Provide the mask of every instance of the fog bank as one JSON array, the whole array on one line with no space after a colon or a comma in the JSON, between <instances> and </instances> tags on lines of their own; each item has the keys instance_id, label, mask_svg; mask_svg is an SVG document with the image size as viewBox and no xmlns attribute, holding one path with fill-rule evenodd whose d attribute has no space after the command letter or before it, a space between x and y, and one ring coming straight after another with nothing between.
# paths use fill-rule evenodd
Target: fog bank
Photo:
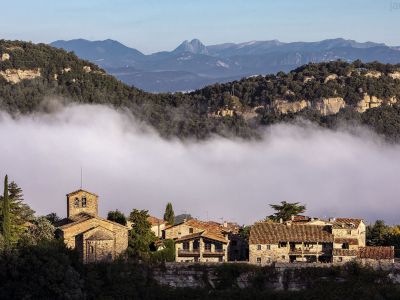
<instances>
[{"instance_id":1,"label":"fog bank","mask_svg":"<svg viewBox=\"0 0 400 300\"><path fill-rule=\"evenodd\" d=\"M400 172L400 146L386 144L367 130L357 129L351 134L344 130L335 131L325 130L311 126L277 125L264 130L262 141L247 141L216 138L203 142L166 141L153 132L143 129L130 115L102 106L73 105L62 108L51 114L40 114L13 119L5 113L0 113L0 176L7 174L23 188L26 201L39 214L46 214L53 211L62 216L66 215L65 194L80 188L80 168L83 167L83 188L100 195L99 211L104 217L109 210L119 209L127 213L133 208L148 209L151 214L161 217L168 201L173 203L175 214L186 212L203 219L230 220L242 223L251 223L272 213L268 204L283 201L306 203L308 214L321 217L336 216L348 216L361 217L371 221L379 218L391 223L400 223L398 215L400 208L400 186L398 176Z\"/></svg>"}]
</instances>

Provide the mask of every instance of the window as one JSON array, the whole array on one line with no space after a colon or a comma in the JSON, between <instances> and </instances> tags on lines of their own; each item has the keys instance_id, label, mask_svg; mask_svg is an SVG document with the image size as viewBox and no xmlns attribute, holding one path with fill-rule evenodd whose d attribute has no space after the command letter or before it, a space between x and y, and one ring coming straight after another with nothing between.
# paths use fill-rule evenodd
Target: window
<instances>
[{"instance_id":1,"label":"window","mask_svg":"<svg viewBox=\"0 0 400 300\"><path fill-rule=\"evenodd\" d=\"M270 245L266 245L266 249L269 250L271 249L271 246Z\"/></svg>"},{"instance_id":2,"label":"window","mask_svg":"<svg viewBox=\"0 0 400 300\"><path fill-rule=\"evenodd\" d=\"M260 265L261 261L261 257L257 257L257 263L259 263Z\"/></svg>"},{"instance_id":3,"label":"window","mask_svg":"<svg viewBox=\"0 0 400 300\"><path fill-rule=\"evenodd\" d=\"M189 233L192 234L193 234L194 231L193 228L189 228Z\"/></svg>"},{"instance_id":4,"label":"window","mask_svg":"<svg viewBox=\"0 0 400 300\"><path fill-rule=\"evenodd\" d=\"M92 246L90 246L90 253L94 253L94 247Z\"/></svg>"},{"instance_id":5,"label":"window","mask_svg":"<svg viewBox=\"0 0 400 300\"><path fill-rule=\"evenodd\" d=\"M183 250L189 250L189 242L185 241L187 242L183 242Z\"/></svg>"},{"instance_id":6,"label":"window","mask_svg":"<svg viewBox=\"0 0 400 300\"><path fill-rule=\"evenodd\" d=\"M284 254L282 257L283 261L285 258Z\"/></svg>"},{"instance_id":7,"label":"window","mask_svg":"<svg viewBox=\"0 0 400 300\"><path fill-rule=\"evenodd\" d=\"M257 250L261 250L262 248L262 246L261 245L257 245Z\"/></svg>"},{"instance_id":8,"label":"window","mask_svg":"<svg viewBox=\"0 0 400 300\"><path fill-rule=\"evenodd\" d=\"M347 234L350 235L351 235L351 230L347 230Z\"/></svg>"},{"instance_id":9,"label":"window","mask_svg":"<svg viewBox=\"0 0 400 300\"><path fill-rule=\"evenodd\" d=\"M343 261L343 258L342 257L338 257L338 261L341 262Z\"/></svg>"},{"instance_id":10,"label":"window","mask_svg":"<svg viewBox=\"0 0 400 300\"><path fill-rule=\"evenodd\" d=\"M205 243L205 251L211 251L211 243Z\"/></svg>"},{"instance_id":11,"label":"window","mask_svg":"<svg viewBox=\"0 0 400 300\"><path fill-rule=\"evenodd\" d=\"M79 199L76 197L74 200L74 206L75 208L79 207Z\"/></svg>"},{"instance_id":12,"label":"window","mask_svg":"<svg viewBox=\"0 0 400 300\"><path fill-rule=\"evenodd\" d=\"M87 205L87 201L85 196L83 197L82 198L82 207L86 207Z\"/></svg>"},{"instance_id":13,"label":"window","mask_svg":"<svg viewBox=\"0 0 400 300\"><path fill-rule=\"evenodd\" d=\"M280 247L278 248L284 248L288 245L287 244L286 242L280 242L278 246Z\"/></svg>"},{"instance_id":14,"label":"window","mask_svg":"<svg viewBox=\"0 0 400 300\"><path fill-rule=\"evenodd\" d=\"M342 249L349 249L349 243L343 243L342 245Z\"/></svg>"}]
</instances>

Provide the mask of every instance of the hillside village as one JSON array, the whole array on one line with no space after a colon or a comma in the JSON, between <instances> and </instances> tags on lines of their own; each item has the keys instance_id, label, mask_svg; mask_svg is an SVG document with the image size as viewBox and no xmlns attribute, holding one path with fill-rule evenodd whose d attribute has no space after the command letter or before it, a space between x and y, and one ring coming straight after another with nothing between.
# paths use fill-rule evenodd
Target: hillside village
<instances>
[{"instance_id":1,"label":"hillside village","mask_svg":"<svg viewBox=\"0 0 400 300\"><path fill-rule=\"evenodd\" d=\"M373 263L388 264L393 263L395 254L393 246L366 246L366 224L362 219L354 218L333 218L326 220L299 215L292 215L289 220L267 220L254 223L250 228L248 239L241 231L242 227L237 224L229 222L219 223L211 221L203 221L195 219L185 219L180 222L172 224L165 220L152 216L147 216L148 227L156 238L153 242L155 246L154 251L159 251L165 249L164 241L172 239L174 247L174 258L175 262L200 263L217 263L237 261L247 262L257 265L270 265L276 263L327 263L340 264L352 261L358 261L364 263ZM125 224L121 224L114 221L101 218L98 214L99 198L96 194L80 189L67 195L67 218L60 220L55 224L57 237L63 239L67 246L78 251L81 261L87 263L111 261L124 254L128 247L128 241L129 231L135 228L136 223L129 221Z\"/></svg>"}]
</instances>

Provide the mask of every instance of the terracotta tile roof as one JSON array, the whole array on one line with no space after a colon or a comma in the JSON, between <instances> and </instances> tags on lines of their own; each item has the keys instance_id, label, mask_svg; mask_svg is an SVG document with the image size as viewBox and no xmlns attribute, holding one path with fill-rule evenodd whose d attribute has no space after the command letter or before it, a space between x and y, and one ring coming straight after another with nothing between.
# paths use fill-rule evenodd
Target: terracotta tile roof
<instances>
[{"instance_id":1,"label":"terracotta tile roof","mask_svg":"<svg viewBox=\"0 0 400 300\"><path fill-rule=\"evenodd\" d=\"M311 218L307 216L301 215L295 215L294 217L293 215L290 221L295 222L307 222L311 220Z\"/></svg>"},{"instance_id":2,"label":"terracotta tile roof","mask_svg":"<svg viewBox=\"0 0 400 300\"><path fill-rule=\"evenodd\" d=\"M393 260L394 258L394 247L392 246L385 247L383 246L377 246L375 247L369 246L365 247L360 247L359 250L359 258L374 259L378 260L383 259L388 259Z\"/></svg>"},{"instance_id":3,"label":"terracotta tile roof","mask_svg":"<svg viewBox=\"0 0 400 300\"><path fill-rule=\"evenodd\" d=\"M275 244L279 242L333 242L333 235L327 231L324 226L310 225L289 225L277 223L260 222L253 225L250 232L250 237L249 244Z\"/></svg>"},{"instance_id":4,"label":"terracotta tile roof","mask_svg":"<svg viewBox=\"0 0 400 300\"><path fill-rule=\"evenodd\" d=\"M212 240L218 241L223 243L227 243L229 241L222 236L222 235L211 232L205 231L201 231L203 232L193 233L195 234L186 235L182 237L175 240L175 242L179 242L193 239L202 237L205 238Z\"/></svg>"},{"instance_id":5,"label":"terracotta tile roof","mask_svg":"<svg viewBox=\"0 0 400 300\"><path fill-rule=\"evenodd\" d=\"M358 227L363 220L362 219L352 218L336 218L336 219L332 221L333 225L333 228L339 229L340 228L344 228L349 229L354 228L358 228Z\"/></svg>"},{"instance_id":6,"label":"terracotta tile roof","mask_svg":"<svg viewBox=\"0 0 400 300\"><path fill-rule=\"evenodd\" d=\"M333 249L333 256L354 256L354 257L358 255L358 251L357 250L341 249Z\"/></svg>"},{"instance_id":7,"label":"terracotta tile roof","mask_svg":"<svg viewBox=\"0 0 400 300\"><path fill-rule=\"evenodd\" d=\"M166 224L167 222L163 220L153 216L149 216L147 219L148 222L153 226L161 224Z\"/></svg>"},{"instance_id":8,"label":"terracotta tile roof","mask_svg":"<svg viewBox=\"0 0 400 300\"><path fill-rule=\"evenodd\" d=\"M334 243L341 243L339 244L348 243L350 245L358 245L358 239L352 238L335 238L334 241Z\"/></svg>"}]
</instances>

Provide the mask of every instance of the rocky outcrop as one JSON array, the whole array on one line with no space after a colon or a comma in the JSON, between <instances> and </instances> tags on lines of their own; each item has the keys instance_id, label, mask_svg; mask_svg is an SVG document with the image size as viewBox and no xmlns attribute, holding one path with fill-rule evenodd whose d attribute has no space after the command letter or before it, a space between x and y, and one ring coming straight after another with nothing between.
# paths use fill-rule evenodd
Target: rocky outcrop
<instances>
[{"instance_id":1,"label":"rocky outcrop","mask_svg":"<svg viewBox=\"0 0 400 300\"><path fill-rule=\"evenodd\" d=\"M0 56L0 61L5 61L10 59L10 55L7 53L2 53L1 58Z\"/></svg>"},{"instance_id":2,"label":"rocky outcrop","mask_svg":"<svg viewBox=\"0 0 400 300\"><path fill-rule=\"evenodd\" d=\"M321 115L325 115L323 116L337 114L340 110L346 106L346 104L343 98L339 97L334 97L336 98L324 98L319 101L318 101L314 104L315 109L319 111Z\"/></svg>"},{"instance_id":3,"label":"rocky outcrop","mask_svg":"<svg viewBox=\"0 0 400 300\"><path fill-rule=\"evenodd\" d=\"M400 79L400 71L398 71L394 72L387 75L389 76L393 79Z\"/></svg>"},{"instance_id":4,"label":"rocky outcrop","mask_svg":"<svg viewBox=\"0 0 400 300\"><path fill-rule=\"evenodd\" d=\"M315 77L313 76L305 76L303 80L303 83L306 83L315 79Z\"/></svg>"},{"instance_id":5,"label":"rocky outcrop","mask_svg":"<svg viewBox=\"0 0 400 300\"><path fill-rule=\"evenodd\" d=\"M364 96L362 100L357 103L356 110L361 113L362 113L371 108L379 107L380 106L384 104L388 105L392 105L396 103L398 101L396 97L392 97L388 99L384 100L385 99L379 99L379 98L375 96L371 96L367 94L364 94Z\"/></svg>"},{"instance_id":6,"label":"rocky outcrop","mask_svg":"<svg viewBox=\"0 0 400 300\"><path fill-rule=\"evenodd\" d=\"M382 73L378 71L369 71L364 75L367 77L376 78L380 78L382 75Z\"/></svg>"},{"instance_id":7,"label":"rocky outcrop","mask_svg":"<svg viewBox=\"0 0 400 300\"><path fill-rule=\"evenodd\" d=\"M27 70L15 69L8 69L4 71L0 71L0 76L2 76L6 81L11 83L14 84L18 83L22 80L28 79L29 80L34 79L41 76L41 72L39 67L38 69Z\"/></svg>"},{"instance_id":8,"label":"rocky outcrop","mask_svg":"<svg viewBox=\"0 0 400 300\"><path fill-rule=\"evenodd\" d=\"M85 73L90 73L91 71L91 67L89 66L85 66L84 65L83 70Z\"/></svg>"},{"instance_id":9,"label":"rocky outcrop","mask_svg":"<svg viewBox=\"0 0 400 300\"><path fill-rule=\"evenodd\" d=\"M324 83L326 83L331 80L335 80L339 77L338 76L337 74L331 74L329 75L325 78Z\"/></svg>"},{"instance_id":10,"label":"rocky outcrop","mask_svg":"<svg viewBox=\"0 0 400 300\"><path fill-rule=\"evenodd\" d=\"M281 114L294 113L298 112L308 107L309 103L305 100L290 102L286 100L274 100L272 104L272 109L276 112Z\"/></svg>"}]
</instances>

